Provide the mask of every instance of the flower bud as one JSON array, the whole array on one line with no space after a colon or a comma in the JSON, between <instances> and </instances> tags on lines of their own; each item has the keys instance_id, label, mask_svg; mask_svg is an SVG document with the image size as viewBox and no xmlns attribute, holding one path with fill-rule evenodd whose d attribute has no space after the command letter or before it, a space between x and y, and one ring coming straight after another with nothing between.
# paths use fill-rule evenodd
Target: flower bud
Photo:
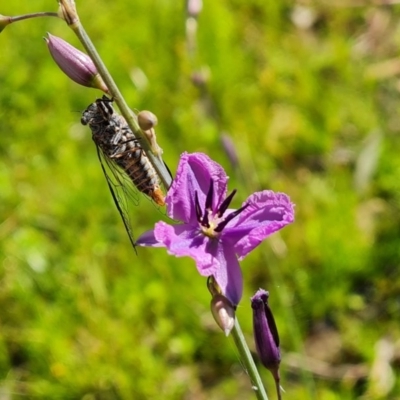
<instances>
[{"instance_id":1,"label":"flower bud","mask_svg":"<svg viewBox=\"0 0 400 400\"><path fill-rule=\"evenodd\" d=\"M86 54L77 49L62 39L48 33L48 37L45 40L48 46L50 53L57 64L64 73L71 79L77 83L84 86L97 88L108 94L107 87L98 73L96 67L90 57Z\"/></svg>"},{"instance_id":2,"label":"flower bud","mask_svg":"<svg viewBox=\"0 0 400 400\"><path fill-rule=\"evenodd\" d=\"M234 326L235 320L235 309L227 298L220 294L218 294L212 297L211 304L211 311L214 318L218 325L224 332L227 337Z\"/></svg>"},{"instance_id":3,"label":"flower bud","mask_svg":"<svg viewBox=\"0 0 400 400\"><path fill-rule=\"evenodd\" d=\"M278 393L278 398L280 398L280 389L279 382L280 378L279 373L279 366L281 359L279 344L279 337L275 321L271 310L268 303L269 292L262 289L259 289L251 299L251 304L253 311L253 322L254 338L257 352L259 356L260 360L264 367L270 370L275 380Z\"/></svg>"}]
</instances>

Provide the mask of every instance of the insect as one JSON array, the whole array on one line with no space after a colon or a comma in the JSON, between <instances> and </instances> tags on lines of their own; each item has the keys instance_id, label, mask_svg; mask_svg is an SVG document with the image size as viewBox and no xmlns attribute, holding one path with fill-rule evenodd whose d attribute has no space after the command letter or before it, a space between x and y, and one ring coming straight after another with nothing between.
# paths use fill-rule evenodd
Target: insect
<instances>
[{"instance_id":1,"label":"insect","mask_svg":"<svg viewBox=\"0 0 400 400\"><path fill-rule=\"evenodd\" d=\"M140 144L140 140L135 137L123 116L116 113L112 106L112 99L105 96L89 105L82 115L81 124L89 126L92 132L92 138L96 145L98 156L105 176L114 201L123 221L131 242L135 249L135 243L128 211L128 199L137 205L139 201L137 190L148 196L159 206L165 205L165 197L157 173L149 160Z\"/></svg>"}]
</instances>

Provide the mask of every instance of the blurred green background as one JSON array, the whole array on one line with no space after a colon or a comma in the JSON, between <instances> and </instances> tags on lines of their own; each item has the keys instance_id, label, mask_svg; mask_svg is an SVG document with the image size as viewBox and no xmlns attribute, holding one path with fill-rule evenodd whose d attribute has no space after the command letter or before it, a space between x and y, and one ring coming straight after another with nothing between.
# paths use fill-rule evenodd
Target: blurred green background
<instances>
[{"instance_id":1,"label":"blurred green background","mask_svg":"<svg viewBox=\"0 0 400 400\"><path fill-rule=\"evenodd\" d=\"M296 222L269 239L242 262L246 290L237 313L253 350L250 297L260 287L270 290L270 301L279 327L283 357L281 370L284 399L400 399L400 330L398 319L400 308L400 118L399 114L400 84L400 7L358 0L316 1L255 0L205 1L195 34L193 21L187 21L184 1L76 0L81 20L132 108L152 110L159 117L158 139L170 168L174 172L181 152L204 151L224 166L231 178L230 189L237 188L236 207L254 190L269 189L288 193L296 205ZM216 326L209 311L210 296L191 259L168 257L164 249L138 249L138 256L133 252L101 171L89 129L80 125L80 113L102 93L73 84L54 64L42 38L48 31L83 49L62 20L49 18L23 21L8 27L0 34L0 399L254 399L234 345ZM16 15L33 11L56 11L56 1L34 0L27 2L1 2L0 14ZM151 228L163 215L143 197L134 222L135 234ZM235 143L240 166L231 165L220 139L224 133ZM266 369L261 371L271 400L276 398L272 378Z\"/></svg>"}]
</instances>

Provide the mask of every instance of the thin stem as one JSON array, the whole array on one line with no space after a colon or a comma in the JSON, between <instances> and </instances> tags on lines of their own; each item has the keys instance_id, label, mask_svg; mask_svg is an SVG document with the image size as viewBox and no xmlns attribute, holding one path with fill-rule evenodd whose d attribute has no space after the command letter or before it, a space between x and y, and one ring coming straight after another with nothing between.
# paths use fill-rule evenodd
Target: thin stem
<instances>
[{"instance_id":1,"label":"thin stem","mask_svg":"<svg viewBox=\"0 0 400 400\"><path fill-rule=\"evenodd\" d=\"M268 397L266 393L260 376L244 337L243 333L241 329L237 318L235 318L235 323L234 327L231 332L240 355L242 361L250 378L252 386L258 400L268 400Z\"/></svg>"},{"instance_id":2,"label":"thin stem","mask_svg":"<svg viewBox=\"0 0 400 400\"><path fill-rule=\"evenodd\" d=\"M282 400L281 391L280 381L279 379L275 379L276 390L277 394L278 400Z\"/></svg>"},{"instance_id":3,"label":"thin stem","mask_svg":"<svg viewBox=\"0 0 400 400\"><path fill-rule=\"evenodd\" d=\"M58 17L59 19L59 15L57 13L53 12L36 12L38 13L34 13L26 14L18 16L8 17L9 22L11 23L21 21L27 19L35 18L40 17Z\"/></svg>"},{"instance_id":4,"label":"thin stem","mask_svg":"<svg viewBox=\"0 0 400 400\"><path fill-rule=\"evenodd\" d=\"M162 160L161 156L157 156L152 152L146 137L143 133L133 113L128 106L116 84L99 55L92 42L78 18L76 18L70 26L81 42L94 63L97 69L107 86L122 115L123 115L132 131L136 137L141 138L141 144L147 156L157 172L163 185L167 188L171 185L172 179Z\"/></svg>"}]
</instances>

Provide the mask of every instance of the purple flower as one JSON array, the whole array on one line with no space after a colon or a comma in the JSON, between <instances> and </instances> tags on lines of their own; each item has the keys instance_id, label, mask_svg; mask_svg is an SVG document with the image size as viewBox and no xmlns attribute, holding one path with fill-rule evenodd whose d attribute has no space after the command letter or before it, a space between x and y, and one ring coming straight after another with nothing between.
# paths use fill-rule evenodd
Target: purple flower
<instances>
[{"instance_id":1,"label":"purple flower","mask_svg":"<svg viewBox=\"0 0 400 400\"><path fill-rule=\"evenodd\" d=\"M164 222L158 222L153 230L145 233L138 239L137 244L143 246L166 247L169 253L178 257L187 256L194 258L199 273L204 276L213 276L221 289L221 293L231 301L235 307L242 297L242 276L238 260L242 259L268 236L293 221L294 217L293 205L287 195L266 190L252 194L238 210L227 209L236 191L227 196L227 176L222 167L203 153L184 154L181 157L176 176L166 198L168 216L183 223L175 225L170 225Z\"/></svg>"}]
</instances>

